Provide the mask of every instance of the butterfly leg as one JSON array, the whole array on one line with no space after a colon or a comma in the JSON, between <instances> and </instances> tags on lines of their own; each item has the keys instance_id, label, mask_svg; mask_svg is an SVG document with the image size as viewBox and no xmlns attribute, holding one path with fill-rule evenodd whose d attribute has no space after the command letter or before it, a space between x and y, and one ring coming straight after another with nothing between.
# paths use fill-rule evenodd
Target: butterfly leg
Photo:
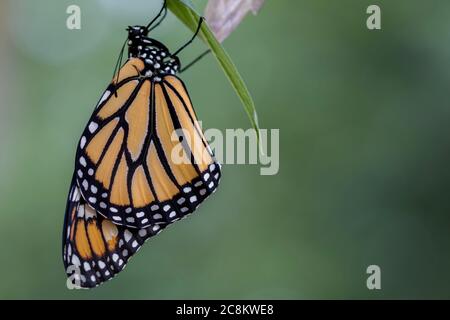
<instances>
[{"instance_id":1,"label":"butterfly leg","mask_svg":"<svg viewBox=\"0 0 450 320\"><path fill-rule=\"evenodd\" d=\"M172 54L172 57L177 55L184 49L193 42L200 31L204 18L202 17L200 17L198 25L196 30L192 38L180 48Z\"/></svg>"},{"instance_id":2,"label":"butterfly leg","mask_svg":"<svg viewBox=\"0 0 450 320\"><path fill-rule=\"evenodd\" d=\"M150 32L156 28L163 22L167 15L168 9L167 11L167 7L164 7L164 13L161 19L155 24L157 25L155 25L149 29L149 33Z\"/></svg>"},{"instance_id":3,"label":"butterfly leg","mask_svg":"<svg viewBox=\"0 0 450 320\"><path fill-rule=\"evenodd\" d=\"M146 26L146 30L148 30L150 31L157 27L164 19L166 17L167 13L167 0L164 0L163 6L162 7L157 16ZM153 27L150 29L149 29L152 25L163 13L164 12L163 18Z\"/></svg>"},{"instance_id":4,"label":"butterfly leg","mask_svg":"<svg viewBox=\"0 0 450 320\"><path fill-rule=\"evenodd\" d=\"M211 49L208 49L205 51L192 61L189 63L184 67L180 69L180 73L182 73L191 67L196 63L202 59L204 57L211 52Z\"/></svg>"}]
</instances>

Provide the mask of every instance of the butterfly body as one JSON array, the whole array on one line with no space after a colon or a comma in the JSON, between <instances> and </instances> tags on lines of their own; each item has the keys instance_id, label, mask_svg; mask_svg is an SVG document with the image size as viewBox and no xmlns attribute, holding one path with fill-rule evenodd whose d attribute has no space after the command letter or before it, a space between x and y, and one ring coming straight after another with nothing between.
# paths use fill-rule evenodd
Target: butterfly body
<instances>
[{"instance_id":1,"label":"butterfly body","mask_svg":"<svg viewBox=\"0 0 450 320\"><path fill-rule=\"evenodd\" d=\"M148 30L143 26L130 26L128 29L128 54L129 58L140 58L144 63L144 67L143 74L148 77L153 81L158 82L166 75L170 74L174 75L180 70L180 62L177 56L172 56L167 47L160 42L147 36Z\"/></svg>"}]
</instances>

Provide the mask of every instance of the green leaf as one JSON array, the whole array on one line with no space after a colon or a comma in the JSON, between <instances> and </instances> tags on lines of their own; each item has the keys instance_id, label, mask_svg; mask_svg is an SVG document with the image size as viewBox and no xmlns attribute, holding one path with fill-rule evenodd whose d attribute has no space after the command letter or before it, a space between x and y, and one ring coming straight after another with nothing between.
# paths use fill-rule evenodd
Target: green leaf
<instances>
[{"instance_id":1,"label":"green leaf","mask_svg":"<svg viewBox=\"0 0 450 320\"><path fill-rule=\"evenodd\" d=\"M197 12L193 3L191 0L179 0L176 2L180 2L189 8L193 11L197 13L198 16L198 12ZM169 2L173 2L170 0L168 0L168 5L168 6L170 10L170 4Z\"/></svg>"},{"instance_id":2,"label":"green leaf","mask_svg":"<svg viewBox=\"0 0 450 320\"><path fill-rule=\"evenodd\" d=\"M236 67L223 47L217 40L206 23L203 23L201 29L200 36L209 47L226 75L230 81L233 87L240 99L254 129L256 130L259 142L259 125L255 105L250 93ZM194 32L197 28L200 16L196 11L191 0L168 0L167 3L169 9L189 28Z\"/></svg>"}]
</instances>

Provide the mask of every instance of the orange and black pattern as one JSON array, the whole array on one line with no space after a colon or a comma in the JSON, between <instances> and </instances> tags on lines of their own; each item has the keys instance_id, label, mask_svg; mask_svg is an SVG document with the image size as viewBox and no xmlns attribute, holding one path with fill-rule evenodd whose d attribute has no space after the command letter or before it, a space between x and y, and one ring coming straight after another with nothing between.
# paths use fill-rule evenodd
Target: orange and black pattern
<instances>
[{"instance_id":1,"label":"orange and black pattern","mask_svg":"<svg viewBox=\"0 0 450 320\"><path fill-rule=\"evenodd\" d=\"M68 278L74 285L83 288L92 288L113 277L124 268L128 260L142 245L147 239L155 235L168 225L192 213L217 188L221 175L220 164L216 162L199 124L188 94L182 81L171 72L157 78L148 76L148 65L138 58L130 58L121 69L118 79L113 81L102 96L81 137L77 150L74 176L71 186L66 212L63 241L63 258ZM173 161L173 152L177 152L180 162Z\"/></svg>"},{"instance_id":2,"label":"orange and black pattern","mask_svg":"<svg viewBox=\"0 0 450 320\"><path fill-rule=\"evenodd\" d=\"M133 229L117 225L106 219L87 204L82 197L78 187L73 178L68 199L64 226L63 243L63 259L67 274L72 284L80 288L89 288L96 287L101 283L110 279L123 269L132 255L137 252L146 240L162 231L166 225L156 225L141 229Z\"/></svg>"},{"instance_id":3,"label":"orange and black pattern","mask_svg":"<svg viewBox=\"0 0 450 320\"><path fill-rule=\"evenodd\" d=\"M217 189L221 174L221 167L215 159L202 131L185 86L176 75L181 66L178 54L193 40L200 30L202 18L192 39L172 54L161 42L148 37L152 24L158 25L164 18L163 12L167 10L165 0L161 12L146 26L133 26L128 28L128 36L116 66L120 66L124 47L128 43L128 59L115 76L98 103L83 132L76 151L75 168L66 208L63 236L63 258L69 284L82 288L92 288L113 277L123 269L131 256L136 253L146 240L158 233L170 224L194 212L201 203Z\"/></svg>"},{"instance_id":4,"label":"orange and black pattern","mask_svg":"<svg viewBox=\"0 0 450 320\"><path fill-rule=\"evenodd\" d=\"M194 211L198 205L216 189L220 178L220 166L216 162L199 125L185 86L179 78L171 74L161 77L158 82L142 75L145 67L142 59L132 58L122 68L119 79L106 90L80 139L75 168L80 191L87 203L115 223L134 228L144 228L152 225L170 223ZM178 163L171 160L175 151L179 157Z\"/></svg>"}]
</instances>

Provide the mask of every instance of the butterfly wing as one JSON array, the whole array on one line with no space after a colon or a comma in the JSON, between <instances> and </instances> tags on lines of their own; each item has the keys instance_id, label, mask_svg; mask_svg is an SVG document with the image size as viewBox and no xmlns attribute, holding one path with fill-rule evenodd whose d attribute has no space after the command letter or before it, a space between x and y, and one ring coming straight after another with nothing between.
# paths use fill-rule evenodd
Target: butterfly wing
<instances>
[{"instance_id":1,"label":"butterfly wing","mask_svg":"<svg viewBox=\"0 0 450 320\"><path fill-rule=\"evenodd\" d=\"M121 77L106 90L83 133L77 151L75 168L77 183L84 198L93 208L116 224L137 228L145 228L152 225L169 223L177 220L194 211L200 203L216 190L220 177L220 165L216 162L199 125L188 94L184 85L180 79L172 75L166 76L158 83L140 75L144 67L142 60L133 57L124 65L120 72Z\"/></svg>"},{"instance_id":2,"label":"butterfly wing","mask_svg":"<svg viewBox=\"0 0 450 320\"><path fill-rule=\"evenodd\" d=\"M140 248L146 240L162 231L166 225L156 225L142 229L134 229L116 225L99 214L83 200L78 187L73 179L69 195L64 223L63 246L63 259L66 272L72 284L82 288L92 288L112 278L118 273L124 269L128 261Z\"/></svg>"}]
</instances>

